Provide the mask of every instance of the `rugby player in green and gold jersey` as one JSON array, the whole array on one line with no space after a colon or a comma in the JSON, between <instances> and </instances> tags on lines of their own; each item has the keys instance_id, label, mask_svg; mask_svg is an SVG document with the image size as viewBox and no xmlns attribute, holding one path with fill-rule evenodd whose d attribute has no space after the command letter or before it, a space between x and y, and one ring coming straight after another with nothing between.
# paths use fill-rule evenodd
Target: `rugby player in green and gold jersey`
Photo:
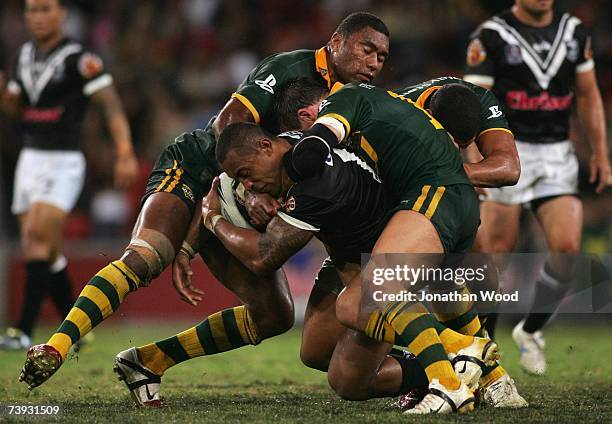
<instances>
[{"instance_id":1,"label":"rugby player in green and gold jersey","mask_svg":"<svg viewBox=\"0 0 612 424\"><path fill-rule=\"evenodd\" d=\"M476 130L476 144L485 158L474 164L463 164L474 186L486 187L515 184L520 168L513 137L504 114L499 111L498 101L492 93L468 82L452 77L442 77L395 91L410 98L433 115L458 142L467 144ZM332 330L327 332L328 337L324 337L318 329L323 327L332 328L331 324L335 319L335 300L340 290L332 261L326 261L319 275L311 296L318 301L312 304L305 324L301 355L304 363L318 369L326 369L333 348L339 339ZM278 96L280 105L276 108L279 122L284 130L292 128L309 129L316 120L321 97L308 97L306 92L318 89L312 83L303 80L289 82L281 89ZM523 407L527 404L518 393L513 381L500 365L484 369L480 384L486 402L495 407ZM474 322L468 322L464 318L445 311L443 323L450 328L468 335L478 334L479 326ZM479 100L478 128L470 128L470 121L463 113L469 105L465 101L472 91ZM354 382L340 386L350 391L350 395L363 393L362 386ZM341 340L349 339L355 342L359 338L344 336ZM393 368L386 367L385 374L393 373ZM367 343L360 341L361 347ZM339 380L347 380L341 375ZM401 398L399 404L405 404Z\"/></svg>"},{"instance_id":2,"label":"rugby player in green and gold jersey","mask_svg":"<svg viewBox=\"0 0 612 424\"><path fill-rule=\"evenodd\" d=\"M161 154L149 178L140 213L124 255L98 272L84 288L71 311L57 331L46 344L34 346L28 352L20 378L31 389L45 382L62 364L70 347L94 327L114 313L129 293L146 286L170 264L181 249L187 256L199 251L213 273L229 288L248 304L212 315L201 324L162 344L151 346L138 352L132 349L126 363L146 357L156 372L145 376L136 372L124 377L138 404L159 405L159 380L165 369L190 357L220 352L251 344L286 331L293 324L293 306L284 273L256 277L230 256L214 238L202 240L196 245L182 245L191 222L196 228L199 220L192 221L195 206L220 170L214 156L215 138L229 123L246 121L269 124L273 87L289 78L304 77L320 80L330 87L337 82L371 81L381 70L389 48L389 31L380 19L368 13L354 13L343 20L326 46L316 51L301 51L271 56L254 69L216 118L206 129L183 134ZM194 306L201 300L202 292L191 285L191 280L184 275L174 279L174 284L182 299Z\"/></svg>"},{"instance_id":3,"label":"rugby player in green and gold jersey","mask_svg":"<svg viewBox=\"0 0 612 424\"><path fill-rule=\"evenodd\" d=\"M321 168L321 162L315 163L333 147L341 143L350 145L368 160L396 202L395 213L390 219L372 251L373 255L388 253L429 253L464 252L471 248L479 222L478 201L474 190L464 170L462 159L446 131L438 121L413 101L399 94L361 83L348 85L331 94L321 105L318 117L310 131L293 149L291 157L287 162L296 178ZM424 332L415 339L411 333L425 312L403 301L384 304L374 313L361 314L359 307L362 296L366 296L358 276L349 283L336 302L336 315L343 324L350 328L363 331L369 336L382 341L380 332L376 330L386 325L392 329L390 342L397 342L395 335L421 359L420 354L424 351L423 366L430 382L430 393L414 408L413 413L423 413L455 410L469 395L445 357L441 342L435 331ZM477 316L473 320L475 327L480 327ZM468 140L457 140L461 145Z\"/></svg>"}]
</instances>

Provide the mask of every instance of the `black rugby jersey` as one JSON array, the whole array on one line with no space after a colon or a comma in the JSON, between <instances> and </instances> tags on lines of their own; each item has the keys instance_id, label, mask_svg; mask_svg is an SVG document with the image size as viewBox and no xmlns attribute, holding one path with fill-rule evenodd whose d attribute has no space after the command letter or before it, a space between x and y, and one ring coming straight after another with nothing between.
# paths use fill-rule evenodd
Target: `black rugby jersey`
<instances>
[{"instance_id":1,"label":"black rugby jersey","mask_svg":"<svg viewBox=\"0 0 612 424\"><path fill-rule=\"evenodd\" d=\"M334 149L328 157L321 173L314 177L295 184L290 188L285 198L282 210L277 213L279 217L295 227L314 232L316 237L329 247L331 256L334 261L345 261L360 263L360 253L370 253L393 211L394 204L386 193L374 171L353 153L343 149Z\"/></svg>"},{"instance_id":2,"label":"black rugby jersey","mask_svg":"<svg viewBox=\"0 0 612 424\"><path fill-rule=\"evenodd\" d=\"M14 93L19 93L23 107L21 121L24 128L24 146L48 150L78 150L80 146L80 130L90 95L112 83L112 77L104 71L103 63L98 56L85 50L82 45L70 39L66 38L45 55L38 50L35 43L31 41L21 46L15 59L15 64L8 89Z\"/></svg>"},{"instance_id":3,"label":"black rugby jersey","mask_svg":"<svg viewBox=\"0 0 612 424\"><path fill-rule=\"evenodd\" d=\"M467 67L465 79L474 83L492 85L492 91L502 103L512 130L517 140L535 143L551 143L568 139L570 111L576 74L593 69L590 38L580 20L569 14L555 15L551 24L542 28L528 26L520 22L511 11L505 11L480 25L472 35L467 54Z\"/></svg>"}]
</instances>

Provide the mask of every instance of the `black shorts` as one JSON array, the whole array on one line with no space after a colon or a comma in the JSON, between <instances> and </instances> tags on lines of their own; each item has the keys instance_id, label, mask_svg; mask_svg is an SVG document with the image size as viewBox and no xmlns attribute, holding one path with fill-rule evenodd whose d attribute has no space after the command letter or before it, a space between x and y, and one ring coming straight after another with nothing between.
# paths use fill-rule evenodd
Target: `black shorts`
<instances>
[{"instance_id":1,"label":"black shorts","mask_svg":"<svg viewBox=\"0 0 612 424\"><path fill-rule=\"evenodd\" d=\"M190 133L185 133L176 138L174 143L165 148L159 157L148 179L145 193L141 201L141 206L151 194L158 192L168 192L176 195L187 205L192 213L198 200L202 198L209 190L214 177L220 174L221 170L215 158L215 140L213 134L204 130L196 130Z\"/></svg>"},{"instance_id":2,"label":"black shorts","mask_svg":"<svg viewBox=\"0 0 612 424\"><path fill-rule=\"evenodd\" d=\"M405 195L396 210L413 210L426 216L433 224L439 235L446 253L460 253L469 251L475 239L480 220L479 200L473 186L466 184L456 184L447 186L425 185Z\"/></svg>"},{"instance_id":3,"label":"black shorts","mask_svg":"<svg viewBox=\"0 0 612 424\"><path fill-rule=\"evenodd\" d=\"M330 257L329 257L324 260L318 273L315 280L315 287L317 287L338 296L344 287L336 268Z\"/></svg>"}]
</instances>

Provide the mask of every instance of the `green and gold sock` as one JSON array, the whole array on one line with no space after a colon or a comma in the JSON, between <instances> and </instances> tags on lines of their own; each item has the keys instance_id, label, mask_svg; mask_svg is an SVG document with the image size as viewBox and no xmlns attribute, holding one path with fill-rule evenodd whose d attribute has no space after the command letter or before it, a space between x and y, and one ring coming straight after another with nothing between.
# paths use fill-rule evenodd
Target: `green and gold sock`
<instances>
[{"instance_id":1,"label":"green and gold sock","mask_svg":"<svg viewBox=\"0 0 612 424\"><path fill-rule=\"evenodd\" d=\"M138 355L144 365L158 375L163 375L166 370L172 366L192 358L219 353L239 348L246 345L255 345L260 342L255 326L245 305L226 309L210 316L198 325L166 339L143 346L137 348Z\"/></svg>"},{"instance_id":2,"label":"green and gold sock","mask_svg":"<svg viewBox=\"0 0 612 424\"><path fill-rule=\"evenodd\" d=\"M401 342L401 345L407 347L419 360L430 382L434 379L438 379L441 384L451 390L458 389L461 383L448 359L447 353L438 334L445 328L436 320L422 304L413 304L406 302L395 302L387 307L382 315L384 319L395 332L397 341Z\"/></svg>"},{"instance_id":3,"label":"green and gold sock","mask_svg":"<svg viewBox=\"0 0 612 424\"><path fill-rule=\"evenodd\" d=\"M82 290L74 305L63 322L47 343L59 351L63 359L65 359L70 347L97 325L114 313L130 291L135 291L138 287L139 279L122 261L118 260L108 265L97 273Z\"/></svg>"}]
</instances>

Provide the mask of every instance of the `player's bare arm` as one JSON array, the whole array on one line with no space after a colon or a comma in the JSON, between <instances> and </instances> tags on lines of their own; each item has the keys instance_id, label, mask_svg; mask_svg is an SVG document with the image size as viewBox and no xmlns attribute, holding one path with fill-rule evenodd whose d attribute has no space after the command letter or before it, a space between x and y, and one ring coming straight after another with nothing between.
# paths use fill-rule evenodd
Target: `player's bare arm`
<instances>
[{"instance_id":1,"label":"player's bare arm","mask_svg":"<svg viewBox=\"0 0 612 424\"><path fill-rule=\"evenodd\" d=\"M222 217L219 197L217 193L218 179L215 179L211 189L207 196L202 200L202 213L205 227L215 234L224 246L251 271L258 275L270 274L278 269L294 254L306 245L313 235L309 232L290 225L276 215L267 226L264 234L253 230L237 227Z\"/></svg>"},{"instance_id":2,"label":"player's bare arm","mask_svg":"<svg viewBox=\"0 0 612 424\"><path fill-rule=\"evenodd\" d=\"M115 146L116 157L115 172L114 170L115 184L120 188L126 188L130 186L135 179L138 173L138 163L134 154L128 121L123 110L119 97L114 87L111 85L99 90L92 95L92 99L94 103L102 107L111 136Z\"/></svg>"},{"instance_id":3,"label":"player's bare arm","mask_svg":"<svg viewBox=\"0 0 612 424\"><path fill-rule=\"evenodd\" d=\"M225 105L219 113L213 124L213 129L215 133L215 137L218 138L225 127L233 123L240 122L253 122L258 123L256 118L250 110L241 102L233 96Z\"/></svg>"},{"instance_id":4,"label":"player's bare arm","mask_svg":"<svg viewBox=\"0 0 612 424\"><path fill-rule=\"evenodd\" d=\"M497 130L491 130L480 135L476 141L477 146L481 156L477 161L472 160L464 165L465 170L470 180L474 186L486 188L513 185L517 183L520 175L520 163L513 135L507 131Z\"/></svg>"},{"instance_id":5,"label":"player's bare arm","mask_svg":"<svg viewBox=\"0 0 612 424\"><path fill-rule=\"evenodd\" d=\"M596 184L595 192L600 193L605 189L610 173L610 168L608 147L607 143L604 110L600 92L598 88L594 70L577 73L575 91L578 116L592 149L592 155L590 163L590 183Z\"/></svg>"}]
</instances>

